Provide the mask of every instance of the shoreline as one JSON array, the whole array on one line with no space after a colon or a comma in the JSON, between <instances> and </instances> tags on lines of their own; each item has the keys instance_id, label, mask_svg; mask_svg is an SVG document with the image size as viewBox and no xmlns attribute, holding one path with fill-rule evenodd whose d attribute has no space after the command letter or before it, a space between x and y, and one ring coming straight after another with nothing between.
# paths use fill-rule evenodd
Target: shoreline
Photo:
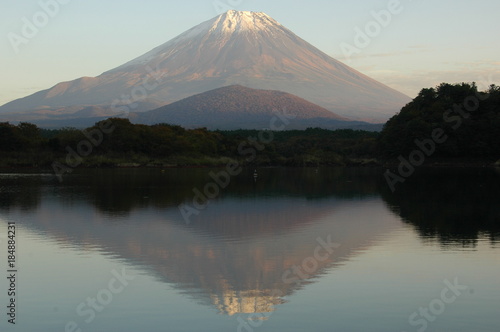
<instances>
[{"instance_id":1,"label":"shoreline","mask_svg":"<svg viewBox=\"0 0 500 332\"><path fill-rule=\"evenodd\" d=\"M345 163L329 163L307 164L299 165L295 164L250 164L238 163L244 168L354 168L358 167L363 168L382 168L393 169L399 167L400 163L396 160L384 161L379 161L375 159L357 159L355 160L349 160ZM71 169L187 169L220 168L226 167L228 163L239 161L228 159L225 163L204 164L188 164L134 163L121 163L101 165L81 165ZM500 168L500 161L495 162L482 160L464 160L440 159L438 160L430 160L424 164L415 168ZM51 165L42 165L44 166L20 164L18 165L0 166L0 171L32 170L43 171L53 170Z\"/></svg>"}]
</instances>

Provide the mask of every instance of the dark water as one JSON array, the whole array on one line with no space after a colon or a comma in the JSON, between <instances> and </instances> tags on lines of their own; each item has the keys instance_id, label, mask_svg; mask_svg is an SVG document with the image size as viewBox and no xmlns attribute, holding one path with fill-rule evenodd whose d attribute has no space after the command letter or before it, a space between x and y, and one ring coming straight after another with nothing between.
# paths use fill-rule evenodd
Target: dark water
<instances>
[{"instance_id":1,"label":"dark water","mask_svg":"<svg viewBox=\"0 0 500 332\"><path fill-rule=\"evenodd\" d=\"M384 182L382 169L322 169L259 169L256 180L251 169L231 179L226 189L219 188L228 180L221 177L217 186L208 169L80 170L66 176L61 184L50 174L0 174L0 269L7 277L7 226L10 221L16 224L16 325L9 324L7 313L9 282L5 276L0 280L1 308L0 331L46 332L65 331L458 331L500 331L500 171L492 169L444 169L421 170L392 193ZM207 201L195 195L198 191L213 197ZM182 203L184 216L178 208Z\"/></svg>"}]
</instances>

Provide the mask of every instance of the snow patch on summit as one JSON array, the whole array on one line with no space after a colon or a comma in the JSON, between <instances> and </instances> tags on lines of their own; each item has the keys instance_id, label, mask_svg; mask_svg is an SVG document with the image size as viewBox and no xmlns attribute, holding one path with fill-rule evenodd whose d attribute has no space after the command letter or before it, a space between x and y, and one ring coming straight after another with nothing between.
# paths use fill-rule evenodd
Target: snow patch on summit
<instances>
[{"instance_id":1,"label":"snow patch on summit","mask_svg":"<svg viewBox=\"0 0 500 332\"><path fill-rule=\"evenodd\" d=\"M209 32L224 34L238 33L244 31L256 31L269 30L271 26L281 25L266 14L261 12L239 11L231 10L217 17Z\"/></svg>"}]
</instances>

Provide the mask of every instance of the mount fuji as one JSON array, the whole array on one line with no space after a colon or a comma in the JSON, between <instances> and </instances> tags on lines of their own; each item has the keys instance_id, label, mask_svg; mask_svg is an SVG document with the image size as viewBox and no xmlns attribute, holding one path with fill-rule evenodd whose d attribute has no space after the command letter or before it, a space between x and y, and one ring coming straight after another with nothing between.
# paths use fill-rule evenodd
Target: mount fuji
<instances>
[{"instance_id":1,"label":"mount fuji","mask_svg":"<svg viewBox=\"0 0 500 332\"><path fill-rule=\"evenodd\" d=\"M277 90L292 94L316 104L347 119L375 122L384 122L401 109L411 98L353 69L322 52L296 35L265 13L235 11L231 10L191 29L135 59L95 77L83 77L72 81L60 83L51 88L8 103L0 107L0 119L15 121L88 118L103 116L116 116L124 113L149 111L206 91L228 86L237 85L260 90Z\"/></svg>"}]
</instances>

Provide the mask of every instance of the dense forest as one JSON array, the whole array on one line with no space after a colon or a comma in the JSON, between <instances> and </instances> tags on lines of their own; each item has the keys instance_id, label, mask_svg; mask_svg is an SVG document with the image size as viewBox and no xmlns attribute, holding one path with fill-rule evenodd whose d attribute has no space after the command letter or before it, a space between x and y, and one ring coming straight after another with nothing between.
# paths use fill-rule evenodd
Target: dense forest
<instances>
[{"instance_id":1,"label":"dense forest","mask_svg":"<svg viewBox=\"0 0 500 332\"><path fill-rule=\"evenodd\" d=\"M92 127L82 130L71 128L64 128L56 130L41 129L32 124L22 123L15 125L0 122L0 139L3 143L0 147L0 166L50 166L55 162L72 167L80 166L95 167L118 166L207 166L224 165L229 161L236 161L243 165L259 165L268 166L275 165L302 166L326 164L333 165L341 165L366 162L365 157L373 155L378 133L350 130L331 131L323 129L310 129L303 131L283 131L279 132L248 130L224 131L210 131L204 128L196 129L188 129L167 124L161 124L149 126L132 124L128 119L112 118L97 123Z\"/></svg>"},{"instance_id":2,"label":"dense forest","mask_svg":"<svg viewBox=\"0 0 500 332\"><path fill-rule=\"evenodd\" d=\"M470 84L465 83L452 85L444 83L435 88L423 89L417 97L387 122L379 138L379 150L382 156L388 158L400 155L406 156L416 149L424 151L430 158L467 159L490 160L495 161L500 159L500 87L491 85L488 91L480 92L474 83Z\"/></svg>"},{"instance_id":3,"label":"dense forest","mask_svg":"<svg viewBox=\"0 0 500 332\"><path fill-rule=\"evenodd\" d=\"M430 161L437 159L462 160L479 160L493 163L500 159L500 87L492 85L488 91L480 92L474 83L450 84L444 83L435 88L423 89L417 97L387 122L381 133L353 130L331 130L312 128L306 130L276 131L239 130L231 131L210 131L204 128L189 129L167 124L159 124L150 126L133 124L126 118L113 118L101 121L84 130L65 128L54 130L42 129L31 123L0 123L0 167L66 167L155 166L161 167L176 166L209 166L224 165L231 161L235 161L242 165L272 166L369 165L394 161L400 156L406 156L419 149L425 153Z\"/></svg>"}]
</instances>

